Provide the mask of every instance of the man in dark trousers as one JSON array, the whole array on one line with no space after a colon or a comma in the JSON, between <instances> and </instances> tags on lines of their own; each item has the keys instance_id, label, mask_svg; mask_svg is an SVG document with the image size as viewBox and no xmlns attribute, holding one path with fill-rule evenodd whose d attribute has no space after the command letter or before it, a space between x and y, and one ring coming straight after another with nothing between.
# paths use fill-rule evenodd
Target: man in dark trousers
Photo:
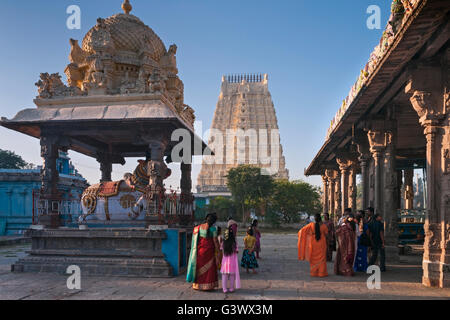
<instances>
[{"instance_id":1,"label":"man in dark trousers","mask_svg":"<svg viewBox=\"0 0 450 320\"><path fill-rule=\"evenodd\" d=\"M379 214L375 214L371 220L368 225L369 229L370 237L372 245L372 254L369 262L369 266L374 265L376 262L378 257L378 253L380 253L380 269L382 272L386 272L385 261L385 247L384 230L384 226L382 222L382 218Z\"/></svg>"}]
</instances>

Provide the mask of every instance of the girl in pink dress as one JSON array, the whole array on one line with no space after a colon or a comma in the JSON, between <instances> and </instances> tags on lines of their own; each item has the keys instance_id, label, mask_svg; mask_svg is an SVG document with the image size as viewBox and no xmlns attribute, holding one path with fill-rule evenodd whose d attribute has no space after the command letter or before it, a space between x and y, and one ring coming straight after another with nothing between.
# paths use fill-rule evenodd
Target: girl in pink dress
<instances>
[{"instance_id":1,"label":"girl in pink dress","mask_svg":"<svg viewBox=\"0 0 450 320\"><path fill-rule=\"evenodd\" d=\"M241 286L240 281L239 267L238 260L238 247L235 235L231 225L224 233L223 241L221 247L223 254L221 270L222 276L222 285L224 293L232 293L236 289L240 289Z\"/></svg>"}]
</instances>

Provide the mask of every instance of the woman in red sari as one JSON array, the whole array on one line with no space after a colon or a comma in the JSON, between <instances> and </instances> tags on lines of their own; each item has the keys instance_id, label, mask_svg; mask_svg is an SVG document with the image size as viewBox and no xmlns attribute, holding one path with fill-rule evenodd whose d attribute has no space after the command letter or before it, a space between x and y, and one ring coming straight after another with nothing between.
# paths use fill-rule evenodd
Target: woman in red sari
<instances>
[{"instance_id":1,"label":"woman in red sari","mask_svg":"<svg viewBox=\"0 0 450 320\"><path fill-rule=\"evenodd\" d=\"M214 225L217 219L216 214L208 214L205 223L194 228L191 250L187 273L187 282L193 283L193 289L205 291L213 290L218 288L218 265L220 263L216 257L216 252L219 248L217 228Z\"/></svg>"},{"instance_id":2,"label":"woman in red sari","mask_svg":"<svg viewBox=\"0 0 450 320\"><path fill-rule=\"evenodd\" d=\"M336 275L350 276L354 276L354 272L353 265L354 259L356 252L355 244L356 232L356 226L351 215L337 228L336 233L337 241L338 245L334 269Z\"/></svg>"}]
</instances>

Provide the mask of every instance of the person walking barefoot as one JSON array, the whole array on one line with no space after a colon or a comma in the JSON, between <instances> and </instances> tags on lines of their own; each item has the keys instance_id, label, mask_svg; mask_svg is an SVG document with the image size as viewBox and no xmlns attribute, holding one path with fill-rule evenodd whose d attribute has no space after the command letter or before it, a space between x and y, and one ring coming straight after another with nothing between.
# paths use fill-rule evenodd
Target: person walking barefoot
<instances>
[{"instance_id":1,"label":"person walking barefoot","mask_svg":"<svg viewBox=\"0 0 450 320\"><path fill-rule=\"evenodd\" d=\"M253 274L257 273L256 269L259 267L255 254L256 239L254 236L252 227L249 227L247 231L247 235L244 239L244 248L243 256L241 262L241 267L245 268L247 273L249 273L249 269L253 269Z\"/></svg>"},{"instance_id":2,"label":"person walking barefoot","mask_svg":"<svg viewBox=\"0 0 450 320\"><path fill-rule=\"evenodd\" d=\"M298 233L298 260L307 260L310 264L310 273L311 277L328 277L327 266L327 241L328 227L322 223L320 214L315 214L315 221L302 228Z\"/></svg>"},{"instance_id":3,"label":"person walking barefoot","mask_svg":"<svg viewBox=\"0 0 450 320\"><path fill-rule=\"evenodd\" d=\"M223 255L221 271L222 275L222 285L224 293L233 293L236 289L240 289L241 286L240 281L239 267L238 260L238 247L235 235L234 234L232 226L230 226L226 231L225 229L224 238L221 247Z\"/></svg>"}]
</instances>

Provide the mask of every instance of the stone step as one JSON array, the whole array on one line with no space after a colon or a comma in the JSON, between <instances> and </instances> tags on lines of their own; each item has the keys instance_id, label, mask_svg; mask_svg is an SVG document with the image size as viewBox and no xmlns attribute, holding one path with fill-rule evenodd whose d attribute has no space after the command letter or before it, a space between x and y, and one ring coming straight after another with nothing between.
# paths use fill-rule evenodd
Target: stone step
<instances>
[{"instance_id":1,"label":"stone step","mask_svg":"<svg viewBox=\"0 0 450 320\"><path fill-rule=\"evenodd\" d=\"M22 273L49 273L66 274L67 268L72 265L80 266L81 276L116 276L162 278L168 278L173 276L173 271L171 266L162 258L143 259L101 258L77 257L56 257L34 256L30 256L20 260L11 266L11 272Z\"/></svg>"}]
</instances>

